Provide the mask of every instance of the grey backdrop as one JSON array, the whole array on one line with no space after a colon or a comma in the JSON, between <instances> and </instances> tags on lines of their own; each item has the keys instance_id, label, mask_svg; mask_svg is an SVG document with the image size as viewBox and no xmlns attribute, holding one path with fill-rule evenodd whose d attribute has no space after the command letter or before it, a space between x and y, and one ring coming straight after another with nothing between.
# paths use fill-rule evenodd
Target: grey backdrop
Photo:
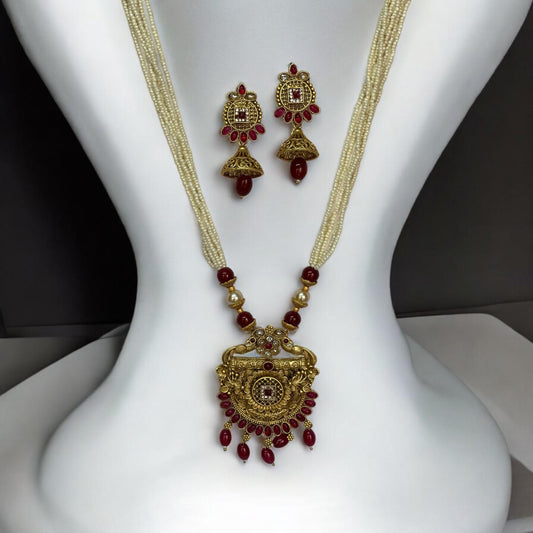
<instances>
[{"instance_id":1,"label":"grey backdrop","mask_svg":"<svg viewBox=\"0 0 533 533\"><path fill-rule=\"evenodd\" d=\"M0 316L0 336L33 336L43 334L96 335L112 324L129 321L134 303L136 278L134 260L126 234L99 180L67 124L19 46L5 13L0 7L0 136ZM515 43L444 152L421 193L404 228L394 256L391 285L395 309L399 315L481 311L493 313L533 340L533 195L532 172L533 78L531 65L533 33L533 18L531 12Z\"/></svg>"}]
</instances>

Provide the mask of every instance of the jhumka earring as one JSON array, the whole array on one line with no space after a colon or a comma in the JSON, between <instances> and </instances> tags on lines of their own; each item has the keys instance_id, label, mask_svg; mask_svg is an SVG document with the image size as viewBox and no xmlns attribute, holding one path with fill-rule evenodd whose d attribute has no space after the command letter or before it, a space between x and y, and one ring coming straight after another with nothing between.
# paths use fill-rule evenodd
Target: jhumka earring
<instances>
[{"instance_id":1,"label":"jhumka earring","mask_svg":"<svg viewBox=\"0 0 533 533\"><path fill-rule=\"evenodd\" d=\"M278 77L279 81L276 92L276 99L278 107L274 114L276 118L281 118L292 127L291 135L282 143L277 154L278 158L291 162L290 173L296 184L300 183L307 173L307 161L316 158L319 154L315 145L303 134L302 125L304 121L311 122L313 114L319 113L320 109L315 103L316 93L314 88L310 81L309 72L299 71L295 63L290 63L287 72L280 73Z\"/></svg>"},{"instance_id":2,"label":"jhumka earring","mask_svg":"<svg viewBox=\"0 0 533 533\"><path fill-rule=\"evenodd\" d=\"M223 110L223 119L224 125L220 132L232 142L238 142L239 146L234 155L226 162L221 171L222 175L226 177L236 179L236 191L241 198L249 194L252 188L252 179L264 175L260 164L250 154L246 145L249 140L254 141L258 138L258 134L263 134L266 128L261 124L262 112L255 93L247 91L245 85L241 83L237 87L236 91L230 92L227 96L227 101Z\"/></svg>"}]
</instances>

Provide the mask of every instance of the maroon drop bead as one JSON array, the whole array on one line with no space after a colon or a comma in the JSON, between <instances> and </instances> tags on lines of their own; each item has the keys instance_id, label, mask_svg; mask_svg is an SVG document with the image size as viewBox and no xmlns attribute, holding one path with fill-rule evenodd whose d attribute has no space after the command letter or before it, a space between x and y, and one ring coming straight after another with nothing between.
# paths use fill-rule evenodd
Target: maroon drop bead
<instances>
[{"instance_id":1,"label":"maroon drop bead","mask_svg":"<svg viewBox=\"0 0 533 533\"><path fill-rule=\"evenodd\" d=\"M225 283L231 280L235 277L234 273L231 268L227 267L222 267L224 268L219 269L217 273L217 278L220 284L221 283Z\"/></svg>"},{"instance_id":2,"label":"maroon drop bead","mask_svg":"<svg viewBox=\"0 0 533 533\"><path fill-rule=\"evenodd\" d=\"M264 430L265 436L270 437L270 436L272 433L272 428L270 426L266 426Z\"/></svg>"},{"instance_id":3,"label":"maroon drop bead","mask_svg":"<svg viewBox=\"0 0 533 533\"><path fill-rule=\"evenodd\" d=\"M231 408L225 411L225 415L229 417L230 417L235 413L235 409Z\"/></svg>"},{"instance_id":4,"label":"maroon drop bead","mask_svg":"<svg viewBox=\"0 0 533 533\"><path fill-rule=\"evenodd\" d=\"M254 318L251 313L247 312L248 311L244 311L240 313L239 313L237 317L237 323L241 328L245 328L249 325L254 321Z\"/></svg>"},{"instance_id":5,"label":"maroon drop bead","mask_svg":"<svg viewBox=\"0 0 533 533\"><path fill-rule=\"evenodd\" d=\"M252 178L247 176L241 176L236 179L235 187L237 194L241 197L247 196L251 192L253 185Z\"/></svg>"},{"instance_id":6,"label":"maroon drop bead","mask_svg":"<svg viewBox=\"0 0 533 533\"><path fill-rule=\"evenodd\" d=\"M269 448L264 447L261 452L261 456L264 462L268 464L273 464L275 460L275 456L273 451Z\"/></svg>"},{"instance_id":7,"label":"maroon drop bead","mask_svg":"<svg viewBox=\"0 0 533 533\"><path fill-rule=\"evenodd\" d=\"M275 425L273 428L274 433L277 435L279 435L281 433L281 429L279 425Z\"/></svg>"},{"instance_id":8,"label":"maroon drop bead","mask_svg":"<svg viewBox=\"0 0 533 533\"><path fill-rule=\"evenodd\" d=\"M289 424L290 422L290 424L293 428L297 428L299 424L298 425L298 421L294 419L290 419Z\"/></svg>"},{"instance_id":9,"label":"maroon drop bead","mask_svg":"<svg viewBox=\"0 0 533 533\"><path fill-rule=\"evenodd\" d=\"M273 443L274 447L279 448L281 448L288 444L288 439L286 435L279 435L273 439Z\"/></svg>"},{"instance_id":10,"label":"maroon drop bead","mask_svg":"<svg viewBox=\"0 0 533 533\"><path fill-rule=\"evenodd\" d=\"M227 400L229 398L229 394L225 393L220 393L218 396L219 399L222 400Z\"/></svg>"},{"instance_id":11,"label":"maroon drop bead","mask_svg":"<svg viewBox=\"0 0 533 533\"><path fill-rule=\"evenodd\" d=\"M314 400L309 399L304 401L305 404L310 407L314 407L316 404Z\"/></svg>"},{"instance_id":12,"label":"maroon drop bead","mask_svg":"<svg viewBox=\"0 0 533 533\"><path fill-rule=\"evenodd\" d=\"M319 271L311 266L307 266L309 267L304 268L301 276L303 279L314 283L318 281L319 277Z\"/></svg>"},{"instance_id":13,"label":"maroon drop bead","mask_svg":"<svg viewBox=\"0 0 533 533\"><path fill-rule=\"evenodd\" d=\"M317 393L313 391L309 391L308 393L307 391L307 397L312 398L310 399L315 399L319 396L318 395Z\"/></svg>"},{"instance_id":14,"label":"maroon drop bead","mask_svg":"<svg viewBox=\"0 0 533 533\"><path fill-rule=\"evenodd\" d=\"M302 413L298 413L295 415L297 419L301 422L303 422L307 419L305 417Z\"/></svg>"},{"instance_id":15,"label":"maroon drop bead","mask_svg":"<svg viewBox=\"0 0 533 533\"><path fill-rule=\"evenodd\" d=\"M307 173L307 164L306 160L300 157L296 157L298 158L293 159L290 166L290 173L292 177L295 181L299 181L303 180Z\"/></svg>"},{"instance_id":16,"label":"maroon drop bead","mask_svg":"<svg viewBox=\"0 0 533 533\"><path fill-rule=\"evenodd\" d=\"M258 426L255 431L256 435L259 436L261 435L263 431L263 427L262 426Z\"/></svg>"},{"instance_id":17,"label":"maroon drop bead","mask_svg":"<svg viewBox=\"0 0 533 533\"><path fill-rule=\"evenodd\" d=\"M219 439L222 446L226 447L230 444L232 437L231 433L229 429L222 429L220 433Z\"/></svg>"},{"instance_id":18,"label":"maroon drop bead","mask_svg":"<svg viewBox=\"0 0 533 533\"><path fill-rule=\"evenodd\" d=\"M231 401L227 400L220 402L220 407L226 409L230 407L231 407Z\"/></svg>"},{"instance_id":19,"label":"maroon drop bead","mask_svg":"<svg viewBox=\"0 0 533 533\"><path fill-rule=\"evenodd\" d=\"M305 407L305 406L301 408L301 412L305 414L305 415L309 415L313 412L312 411L309 407Z\"/></svg>"},{"instance_id":20,"label":"maroon drop bead","mask_svg":"<svg viewBox=\"0 0 533 533\"><path fill-rule=\"evenodd\" d=\"M246 420L241 418L239 422L238 421L238 426L241 430L242 429L246 426L247 422Z\"/></svg>"},{"instance_id":21,"label":"maroon drop bead","mask_svg":"<svg viewBox=\"0 0 533 533\"><path fill-rule=\"evenodd\" d=\"M284 321L294 327L298 327L301 321L301 317L298 312L294 311L290 311L286 313L284 317Z\"/></svg>"},{"instance_id":22,"label":"maroon drop bead","mask_svg":"<svg viewBox=\"0 0 533 533\"><path fill-rule=\"evenodd\" d=\"M231 421L234 423L237 423L239 421L240 417L241 416L237 413L235 413L232 417Z\"/></svg>"},{"instance_id":23,"label":"maroon drop bead","mask_svg":"<svg viewBox=\"0 0 533 533\"><path fill-rule=\"evenodd\" d=\"M312 429L306 429L303 433L303 439L305 444L310 447L314 445L316 441L316 436Z\"/></svg>"},{"instance_id":24,"label":"maroon drop bead","mask_svg":"<svg viewBox=\"0 0 533 533\"><path fill-rule=\"evenodd\" d=\"M283 423L282 426L283 431L286 433L290 432L290 427L288 423Z\"/></svg>"},{"instance_id":25,"label":"maroon drop bead","mask_svg":"<svg viewBox=\"0 0 533 533\"><path fill-rule=\"evenodd\" d=\"M248 459L250 455L250 451L249 446L245 443L240 443L237 448L237 452L240 459L244 461Z\"/></svg>"},{"instance_id":26,"label":"maroon drop bead","mask_svg":"<svg viewBox=\"0 0 533 533\"><path fill-rule=\"evenodd\" d=\"M248 433L250 433L250 434L254 432L256 428L256 425L254 424L249 424L247 428Z\"/></svg>"}]
</instances>

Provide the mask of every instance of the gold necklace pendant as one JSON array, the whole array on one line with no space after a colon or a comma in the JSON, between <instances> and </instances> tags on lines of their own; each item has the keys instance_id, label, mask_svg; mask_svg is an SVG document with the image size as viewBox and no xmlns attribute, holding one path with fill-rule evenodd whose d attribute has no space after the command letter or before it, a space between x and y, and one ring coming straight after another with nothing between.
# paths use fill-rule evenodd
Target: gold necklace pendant
<instances>
[{"instance_id":1,"label":"gold necklace pendant","mask_svg":"<svg viewBox=\"0 0 533 533\"><path fill-rule=\"evenodd\" d=\"M272 448L282 448L294 439L293 431L303 424L303 443L311 448L317 440L308 417L316 403L317 394L312 388L313 380L319 372L315 365L317 360L315 354L308 349L294 344L285 329L268 326L264 328L255 328L245 342L227 349L222 356L222 363L216 370L220 384L219 398L221 407L228 419L220 433L220 442L225 451L232 440L231 427L235 424L242 432L241 441L237 448L237 454L244 462L250 457L250 450L247 443L253 435L264 439L261 454L263 460L268 464L274 464L275 457ZM284 350L290 357L277 357ZM255 350L257 356L246 356Z\"/></svg>"}]
</instances>

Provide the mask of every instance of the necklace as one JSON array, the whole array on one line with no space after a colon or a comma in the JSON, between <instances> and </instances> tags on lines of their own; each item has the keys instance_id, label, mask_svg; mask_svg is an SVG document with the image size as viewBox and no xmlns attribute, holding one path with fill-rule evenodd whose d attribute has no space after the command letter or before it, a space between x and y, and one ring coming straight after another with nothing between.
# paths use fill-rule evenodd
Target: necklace
<instances>
[{"instance_id":1,"label":"necklace","mask_svg":"<svg viewBox=\"0 0 533 533\"><path fill-rule=\"evenodd\" d=\"M123 5L142 70L170 149L200 230L203 253L208 264L216 270L219 283L227 289L227 305L237 312L237 324L249 334L247 340L226 350L217 369L220 386L218 397L227 420L220 434L220 443L226 450L232 439L231 429L234 423L243 432L237 450L238 456L245 461L250 457L250 450L247 443L253 434L265 439L261 454L265 463L274 464L274 453L271 447L281 448L294 439L293 431L303 423L303 441L309 448L315 444L316 437L309 419L318 395L311 387L318 372L315 355L310 349L294 344L288 333L297 329L301 321L300 310L309 304L309 288L318 282L319 270L334 252L341 234L345 214L363 155L374 114L393 60L410 0L384 0L368 57L365 79L353 112L326 210L310 256L309 266L303 269L300 279L302 286L292 297L293 308L285 314L280 327L257 327L254 317L242 308L246 299L235 287L236 276L227 265L218 234L202 193L174 91L149 0L122 0ZM248 356L254 350L259 356ZM284 357L277 357L284 351Z\"/></svg>"}]
</instances>

